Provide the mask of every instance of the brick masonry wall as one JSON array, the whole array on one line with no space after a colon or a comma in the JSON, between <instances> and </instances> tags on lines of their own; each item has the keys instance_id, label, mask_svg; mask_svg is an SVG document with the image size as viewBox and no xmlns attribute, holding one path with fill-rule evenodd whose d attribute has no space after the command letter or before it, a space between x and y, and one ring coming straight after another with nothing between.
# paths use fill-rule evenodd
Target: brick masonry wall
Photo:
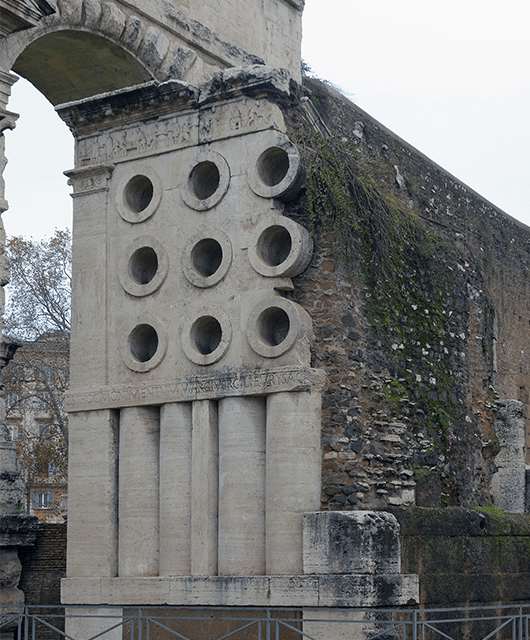
<instances>
[{"instance_id":1,"label":"brick masonry wall","mask_svg":"<svg viewBox=\"0 0 530 640\"><path fill-rule=\"evenodd\" d=\"M23 547L19 548L19 556L22 566L22 573L19 588L24 592L26 605L37 605L50 606L60 604L60 580L66 576L66 542L67 528L66 524L48 524L40 523L34 546ZM46 609L47 621L61 630L64 630L64 622L52 615L64 615L64 609ZM41 624L37 628L38 637L44 640L59 640L60 634Z\"/></svg>"},{"instance_id":2,"label":"brick masonry wall","mask_svg":"<svg viewBox=\"0 0 530 640\"><path fill-rule=\"evenodd\" d=\"M409 504L469 507L493 503L490 487L498 446L493 428L498 398L519 399L528 406L530 340L527 332L530 319L530 230L494 207L348 101L318 82L309 80L313 103L334 137L356 144L363 158L375 168L378 182L424 222L452 252L442 259L443 273L411 274L411 280L426 291L435 288L444 292L439 311L444 324L442 340L435 344L424 337L418 327L428 325L431 308L418 309L406 318L407 345L391 335L375 335L367 310L371 294L362 275L361 258L350 260L346 268L340 252L340 240L331 226L313 228L315 247L312 263L296 280L294 293L287 295L301 304L312 316L315 334L314 365L327 371L329 382L323 401L323 509L366 509ZM451 406L453 441L449 442L427 418L432 407L421 403L421 394L442 410ZM308 227L303 197L287 206L286 214ZM442 389L433 372L442 365L450 374L450 386ZM297 106L287 114L294 134L304 118ZM400 356L404 347L415 347L412 359Z\"/></svg>"}]
</instances>

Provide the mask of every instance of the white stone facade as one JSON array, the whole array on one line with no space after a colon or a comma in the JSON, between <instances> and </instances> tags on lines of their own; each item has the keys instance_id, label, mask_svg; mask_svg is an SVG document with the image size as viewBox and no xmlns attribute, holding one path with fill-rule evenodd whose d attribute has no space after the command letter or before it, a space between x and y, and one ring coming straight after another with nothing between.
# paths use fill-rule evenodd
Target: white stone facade
<instances>
[{"instance_id":1,"label":"white stone facade","mask_svg":"<svg viewBox=\"0 0 530 640\"><path fill-rule=\"evenodd\" d=\"M60 113L77 131L77 166L70 174L74 190L74 243L71 389L68 396L73 456L93 456L106 466L91 483L86 483L86 465L71 461L69 516L69 576L136 577L171 575L212 576L302 574L302 513L318 510L320 499L320 392L322 377L310 367L311 320L305 311L281 293L293 289L291 278L306 267L313 247L307 231L282 215L280 201L300 189L302 169L298 151L285 135L281 110L272 102L243 96L212 104L206 91L168 114L165 101L160 100L162 114L156 118L154 103L148 121L132 100L127 121L98 121L99 135L93 136L91 122L101 106L88 102L63 108ZM272 82L288 92L286 74L260 68L245 75L254 83ZM95 528L84 505L91 499L105 507ZM102 138L122 142L104 155L92 151ZM94 546L104 552L104 570L93 563Z\"/></svg>"}]
</instances>

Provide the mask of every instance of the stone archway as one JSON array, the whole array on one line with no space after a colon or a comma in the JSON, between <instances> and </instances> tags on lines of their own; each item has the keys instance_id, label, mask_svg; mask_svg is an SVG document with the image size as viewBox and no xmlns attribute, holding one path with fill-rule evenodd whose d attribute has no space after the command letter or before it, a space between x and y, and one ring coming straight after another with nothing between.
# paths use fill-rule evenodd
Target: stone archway
<instances>
[{"instance_id":1,"label":"stone archway","mask_svg":"<svg viewBox=\"0 0 530 640\"><path fill-rule=\"evenodd\" d=\"M31 27L16 30L0 40L0 69L7 73L13 71L29 79L55 104L79 99L151 80L164 81L176 78L197 85L210 78L214 72L228 67L264 63L261 59L224 40L206 26L200 24L169 3L164 3L158 14L152 16L123 0L108 2L104 0L57 0L57 8L48 6L47 15L43 10L41 19L34 19ZM1 4L3 11L11 12L11 0L4 0Z\"/></svg>"},{"instance_id":2,"label":"stone archway","mask_svg":"<svg viewBox=\"0 0 530 640\"><path fill-rule=\"evenodd\" d=\"M84 98L152 80L152 76L133 56L110 40L90 32L70 30L59 30L45 35L33 41L22 53L13 65L13 71L30 81L54 105Z\"/></svg>"}]
</instances>

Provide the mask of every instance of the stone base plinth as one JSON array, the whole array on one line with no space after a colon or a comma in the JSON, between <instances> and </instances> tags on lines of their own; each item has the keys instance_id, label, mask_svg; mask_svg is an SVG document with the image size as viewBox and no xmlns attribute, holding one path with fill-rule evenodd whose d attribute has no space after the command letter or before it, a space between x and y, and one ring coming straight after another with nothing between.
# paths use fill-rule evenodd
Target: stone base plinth
<instances>
[{"instance_id":1,"label":"stone base plinth","mask_svg":"<svg viewBox=\"0 0 530 640\"><path fill-rule=\"evenodd\" d=\"M229 577L200 577L196 576L129 578L67 578L62 581L62 602L67 605L149 606L153 605L208 606L299 607L386 607L418 604L419 598L418 575L392 574L388 575L317 575Z\"/></svg>"}]
</instances>

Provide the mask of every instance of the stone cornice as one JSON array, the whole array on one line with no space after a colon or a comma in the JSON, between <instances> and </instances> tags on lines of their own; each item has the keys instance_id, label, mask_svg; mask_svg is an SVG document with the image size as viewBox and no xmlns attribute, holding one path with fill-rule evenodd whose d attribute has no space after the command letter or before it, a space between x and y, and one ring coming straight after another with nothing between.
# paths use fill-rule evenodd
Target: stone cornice
<instances>
[{"instance_id":1,"label":"stone cornice","mask_svg":"<svg viewBox=\"0 0 530 640\"><path fill-rule=\"evenodd\" d=\"M143 120L166 113L190 109L195 106L198 96L198 89L192 85L176 80L172 80L162 83L153 81L132 87L56 106L56 111L74 134L100 130L104 128L103 121L109 126L123 122L131 122Z\"/></svg>"},{"instance_id":2,"label":"stone cornice","mask_svg":"<svg viewBox=\"0 0 530 640\"><path fill-rule=\"evenodd\" d=\"M58 105L55 110L75 135L89 134L124 123L133 123L171 113L188 111L242 96L267 98L274 102L285 102L289 99L291 78L287 70L268 67L264 65L254 65L249 67L232 68L215 74L212 80L198 87L178 80L172 80L161 83L154 81L77 101Z\"/></svg>"}]
</instances>

